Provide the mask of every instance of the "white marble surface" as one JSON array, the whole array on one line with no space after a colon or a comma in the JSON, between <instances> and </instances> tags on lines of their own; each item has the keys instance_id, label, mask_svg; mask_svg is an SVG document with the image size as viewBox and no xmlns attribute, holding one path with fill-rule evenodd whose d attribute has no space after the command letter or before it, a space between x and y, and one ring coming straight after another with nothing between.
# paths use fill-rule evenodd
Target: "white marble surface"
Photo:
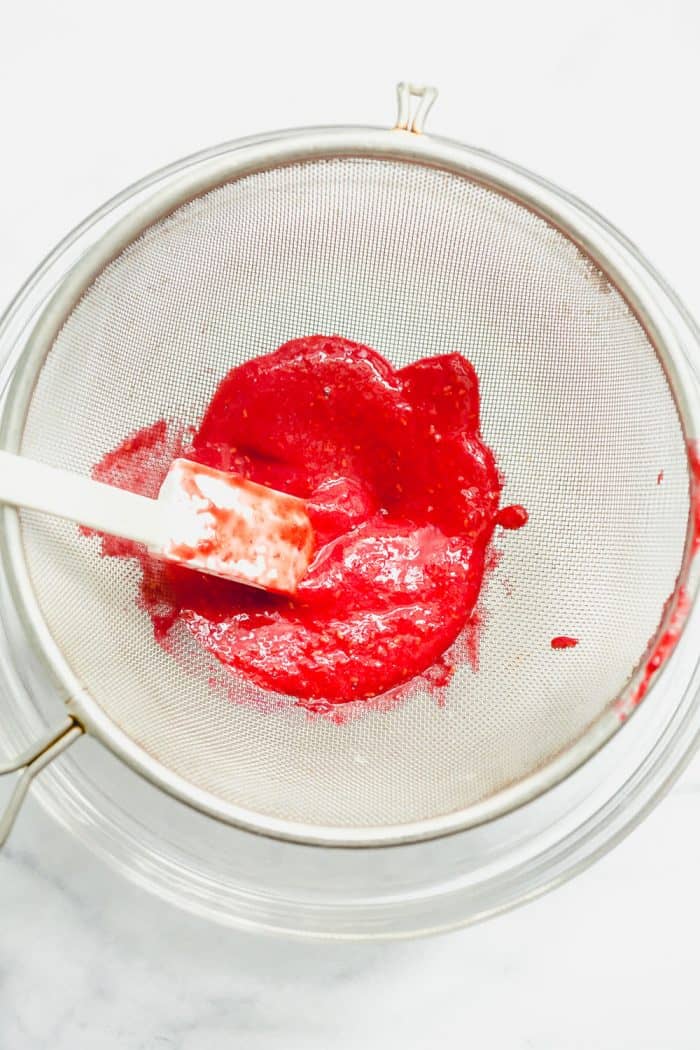
<instances>
[{"instance_id":1,"label":"white marble surface","mask_svg":"<svg viewBox=\"0 0 700 1050\"><path fill-rule=\"evenodd\" d=\"M178 911L125 882L51 824L35 803L25 813L0 864L2 919L0 945L0 1047L4 1050L203 1050L316 1050L376 1047L385 1050L457 1050L471 1046L484 1050L696 1050L700 1044L697 998L700 946L698 935L700 765L697 761L661 806L632 836L585 874L536 903L477 927L428 940L391 944L311 944L252 937L214 926Z\"/></svg>"},{"instance_id":2,"label":"white marble surface","mask_svg":"<svg viewBox=\"0 0 700 1050\"><path fill-rule=\"evenodd\" d=\"M519 160L586 198L631 235L700 316L697 118L700 11L694 2L590 1L583 6L544 2L394 4L354 0L351 18L343 8L310 0L282 6L125 0L108 8L83 0L5 5L0 20L2 35L3 160L0 202L0 300L6 301L47 250L93 207L147 170L216 141L273 127L330 122L391 122L394 81L406 77L437 83L442 90L430 127ZM698 1050L700 1038L697 1004L699 963L700 764L697 760L658 810L629 839L585 874L541 901L482 926L428 941L370 946L298 944L240 935L182 914L128 884L67 837L31 800L0 863L0 1050L199 1050L352 1047L530 1050Z\"/></svg>"}]
</instances>

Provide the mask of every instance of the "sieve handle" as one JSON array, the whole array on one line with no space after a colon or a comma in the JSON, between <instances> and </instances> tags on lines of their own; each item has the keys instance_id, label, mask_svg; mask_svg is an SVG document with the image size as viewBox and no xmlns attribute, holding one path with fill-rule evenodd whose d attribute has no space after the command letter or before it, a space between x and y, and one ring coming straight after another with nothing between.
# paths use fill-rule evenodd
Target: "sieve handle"
<instances>
[{"instance_id":1,"label":"sieve handle","mask_svg":"<svg viewBox=\"0 0 700 1050\"><path fill-rule=\"evenodd\" d=\"M64 751L83 734L83 728L74 719L68 718L61 726L36 742L31 748L5 763L0 763L0 776L15 773L21 773L4 811L0 813L0 848L4 845L14 824L33 778L55 758Z\"/></svg>"},{"instance_id":2,"label":"sieve handle","mask_svg":"<svg viewBox=\"0 0 700 1050\"><path fill-rule=\"evenodd\" d=\"M166 512L162 503L148 498L4 451L0 451L0 501L15 506L44 512L85 525L96 530L144 544L150 548L161 548L168 534Z\"/></svg>"}]
</instances>

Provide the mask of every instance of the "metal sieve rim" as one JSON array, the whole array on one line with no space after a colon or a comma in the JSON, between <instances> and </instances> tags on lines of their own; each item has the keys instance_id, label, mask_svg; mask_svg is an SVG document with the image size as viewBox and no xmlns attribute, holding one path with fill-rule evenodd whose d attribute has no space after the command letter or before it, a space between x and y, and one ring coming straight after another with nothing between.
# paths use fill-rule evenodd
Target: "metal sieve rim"
<instances>
[{"instance_id":1,"label":"metal sieve rim","mask_svg":"<svg viewBox=\"0 0 700 1050\"><path fill-rule=\"evenodd\" d=\"M700 410L689 394L696 391L683 346L673 323L674 302L662 306L663 288L653 272L624 240L591 210L534 175L489 154L439 138L419 136L406 131L364 128L309 129L230 144L220 152L199 154L183 162L173 183L159 190L118 222L79 260L51 298L22 349L12 380L0 429L0 442L10 450L18 449L36 377L59 329L86 287L123 248L148 227L188 201L233 180L282 165L344 157L364 157L421 164L466 177L508 197L541 216L578 245L626 299L648 335L667 374L686 436L692 439L700 430ZM610 706L573 745L534 773L479 803L445 816L404 825L357 829L311 826L266 817L224 802L175 775L119 730L81 685L50 635L34 594L23 553L19 515L5 507L0 515L0 540L15 601L40 655L68 692L67 711L133 769L181 801L213 817L259 833L303 843L331 846L378 846L418 841L456 832L505 814L554 786L585 761L621 726Z\"/></svg>"}]
</instances>

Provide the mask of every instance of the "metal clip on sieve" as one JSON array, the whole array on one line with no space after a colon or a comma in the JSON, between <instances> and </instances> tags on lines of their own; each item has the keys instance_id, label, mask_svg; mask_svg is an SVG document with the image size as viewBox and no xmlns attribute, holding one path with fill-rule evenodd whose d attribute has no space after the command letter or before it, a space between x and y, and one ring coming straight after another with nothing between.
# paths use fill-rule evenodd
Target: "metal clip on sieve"
<instances>
[{"instance_id":1,"label":"metal clip on sieve","mask_svg":"<svg viewBox=\"0 0 700 1050\"><path fill-rule=\"evenodd\" d=\"M401 82L397 86L398 109L397 122L394 130L404 130L418 135L423 132L427 116L438 94L437 89L431 86L419 86L411 83ZM419 101L411 116L411 97L416 97Z\"/></svg>"}]
</instances>

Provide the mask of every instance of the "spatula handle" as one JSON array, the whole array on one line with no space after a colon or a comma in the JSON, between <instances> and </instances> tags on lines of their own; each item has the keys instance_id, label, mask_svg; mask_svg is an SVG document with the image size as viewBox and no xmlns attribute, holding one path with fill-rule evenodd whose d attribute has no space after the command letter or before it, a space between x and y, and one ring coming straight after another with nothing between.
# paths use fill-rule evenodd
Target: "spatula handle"
<instances>
[{"instance_id":1,"label":"spatula handle","mask_svg":"<svg viewBox=\"0 0 700 1050\"><path fill-rule=\"evenodd\" d=\"M107 533L138 542L155 549L162 548L167 536L165 507L157 501L7 452L0 450L0 502L49 513Z\"/></svg>"}]
</instances>

